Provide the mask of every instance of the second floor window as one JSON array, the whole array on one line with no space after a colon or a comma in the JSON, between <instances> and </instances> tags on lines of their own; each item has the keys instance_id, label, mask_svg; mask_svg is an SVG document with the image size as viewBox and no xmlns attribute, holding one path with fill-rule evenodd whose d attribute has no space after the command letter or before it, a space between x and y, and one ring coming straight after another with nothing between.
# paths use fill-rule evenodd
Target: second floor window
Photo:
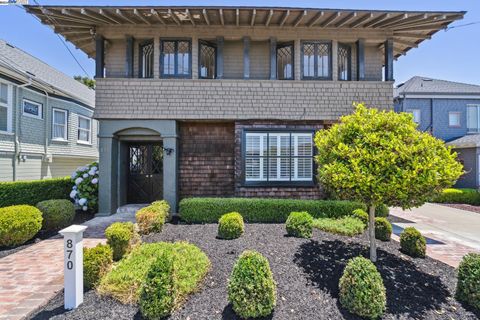
<instances>
[{"instance_id":1,"label":"second floor window","mask_svg":"<svg viewBox=\"0 0 480 320\"><path fill-rule=\"evenodd\" d=\"M342 80L347 81L351 80L351 47L348 45L343 44L339 44L338 49L338 80Z\"/></svg>"},{"instance_id":2,"label":"second floor window","mask_svg":"<svg viewBox=\"0 0 480 320\"><path fill-rule=\"evenodd\" d=\"M419 109L409 109L408 108L407 113L411 113L413 116L413 121L418 124L420 124L421 120L421 110Z\"/></svg>"},{"instance_id":3,"label":"second floor window","mask_svg":"<svg viewBox=\"0 0 480 320\"><path fill-rule=\"evenodd\" d=\"M303 79L323 79L327 80L331 79L331 42L303 42L302 47L302 62L303 66L302 75Z\"/></svg>"},{"instance_id":4,"label":"second floor window","mask_svg":"<svg viewBox=\"0 0 480 320\"><path fill-rule=\"evenodd\" d=\"M480 132L480 113L479 111L480 105L467 105L467 132L474 133Z\"/></svg>"},{"instance_id":5,"label":"second floor window","mask_svg":"<svg viewBox=\"0 0 480 320\"><path fill-rule=\"evenodd\" d=\"M449 112L448 115L448 123L449 127L459 127L461 126L461 122L460 117L461 119L461 113L459 112Z\"/></svg>"},{"instance_id":6,"label":"second floor window","mask_svg":"<svg viewBox=\"0 0 480 320\"><path fill-rule=\"evenodd\" d=\"M180 77L186 78L191 77L191 42L188 40L162 40L161 43L161 73L162 77Z\"/></svg>"},{"instance_id":7,"label":"second floor window","mask_svg":"<svg viewBox=\"0 0 480 320\"><path fill-rule=\"evenodd\" d=\"M65 110L57 109L53 109L52 122L52 139L57 140L67 140L67 132L68 112Z\"/></svg>"},{"instance_id":8,"label":"second floor window","mask_svg":"<svg viewBox=\"0 0 480 320\"><path fill-rule=\"evenodd\" d=\"M154 45L153 41L148 41L141 44L140 43L139 52L139 59L140 57L139 64L139 77L142 78L153 78L153 69L154 49Z\"/></svg>"},{"instance_id":9,"label":"second floor window","mask_svg":"<svg viewBox=\"0 0 480 320\"><path fill-rule=\"evenodd\" d=\"M293 43L287 44L279 44L276 49L277 69L277 78L280 80L293 80L294 76L293 69Z\"/></svg>"},{"instance_id":10,"label":"second floor window","mask_svg":"<svg viewBox=\"0 0 480 320\"><path fill-rule=\"evenodd\" d=\"M23 102L23 115L39 119L43 119L43 105L40 103L35 102L30 100L24 99Z\"/></svg>"},{"instance_id":11,"label":"second floor window","mask_svg":"<svg viewBox=\"0 0 480 320\"><path fill-rule=\"evenodd\" d=\"M5 83L0 83L0 131L9 132L11 131L12 113L12 90L11 86Z\"/></svg>"},{"instance_id":12,"label":"second floor window","mask_svg":"<svg viewBox=\"0 0 480 320\"><path fill-rule=\"evenodd\" d=\"M78 132L77 141L80 143L91 144L91 119L83 116L78 115Z\"/></svg>"},{"instance_id":13,"label":"second floor window","mask_svg":"<svg viewBox=\"0 0 480 320\"><path fill-rule=\"evenodd\" d=\"M207 42L200 42L199 51L200 56L199 59L199 77L206 79L216 79L216 49L215 45Z\"/></svg>"}]
</instances>

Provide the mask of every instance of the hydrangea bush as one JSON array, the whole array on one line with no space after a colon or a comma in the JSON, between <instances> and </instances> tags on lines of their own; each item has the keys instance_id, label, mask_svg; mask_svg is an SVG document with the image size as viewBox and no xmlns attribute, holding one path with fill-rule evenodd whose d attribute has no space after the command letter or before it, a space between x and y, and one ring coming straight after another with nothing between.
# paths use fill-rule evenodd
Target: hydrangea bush
<instances>
[{"instance_id":1,"label":"hydrangea bush","mask_svg":"<svg viewBox=\"0 0 480 320\"><path fill-rule=\"evenodd\" d=\"M90 164L82 167L77 168L77 170L72 173L71 178L74 184L71 191L70 196L74 201L76 206L80 207L84 212L89 210L96 211L98 202L98 181L99 174L98 165L97 161Z\"/></svg>"}]
</instances>

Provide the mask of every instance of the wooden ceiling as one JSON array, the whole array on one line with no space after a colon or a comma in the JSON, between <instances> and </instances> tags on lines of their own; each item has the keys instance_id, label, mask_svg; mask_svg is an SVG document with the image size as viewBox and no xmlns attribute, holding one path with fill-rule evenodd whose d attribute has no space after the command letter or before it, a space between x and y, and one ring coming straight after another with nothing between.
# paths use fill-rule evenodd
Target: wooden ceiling
<instances>
[{"instance_id":1,"label":"wooden ceiling","mask_svg":"<svg viewBox=\"0 0 480 320\"><path fill-rule=\"evenodd\" d=\"M124 6L46 6L26 5L26 10L39 18L41 22L52 27L56 33L61 34L69 41L92 57L95 53L95 45L93 37L95 28L101 26L112 25L177 26L221 26L291 28L357 29L378 30L388 30L393 32L395 58L402 55L412 48L416 48L423 41L430 38L437 31L447 28L453 21L462 19L466 12L422 12L400 11L356 10L320 9L298 8L242 7L196 7Z\"/></svg>"}]
</instances>

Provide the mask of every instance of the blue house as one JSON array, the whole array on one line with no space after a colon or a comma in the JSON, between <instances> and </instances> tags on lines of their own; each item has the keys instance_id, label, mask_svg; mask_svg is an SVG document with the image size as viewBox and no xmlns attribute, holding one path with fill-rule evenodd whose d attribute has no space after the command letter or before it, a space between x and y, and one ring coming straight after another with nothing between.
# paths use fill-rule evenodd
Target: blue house
<instances>
[{"instance_id":1,"label":"blue house","mask_svg":"<svg viewBox=\"0 0 480 320\"><path fill-rule=\"evenodd\" d=\"M465 173L457 183L456 187L465 187L476 188L480 185L479 170L480 161L479 157L480 153L480 85L475 85L416 76L396 87L394 94L394 108L396 112L408 112L413 114L414 121L418 123L419 130L430 132L434 136L446 141L448 145L452 146L459 155L459 159L464 165Z\"/></svg>"}]
</instances>

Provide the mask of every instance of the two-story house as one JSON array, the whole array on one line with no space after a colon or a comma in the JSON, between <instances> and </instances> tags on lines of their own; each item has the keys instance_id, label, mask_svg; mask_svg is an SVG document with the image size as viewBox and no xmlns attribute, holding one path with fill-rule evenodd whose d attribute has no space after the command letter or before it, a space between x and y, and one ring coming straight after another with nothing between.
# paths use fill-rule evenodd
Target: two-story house
<instances>
[{"instance_id":1,"label":"two-story house","mask_svg":"<svg viewBox=\"0 0 480 320\"><path fill-rule=\"evenodd\" d=\"M394 105L395 111L412 113L419 130L430 132L434 136L447 142L447 145L452 146L458 154L458 158L464 165L465 174L455 183L457 187L479 188L480 180L480 86L476 85L416 76L401 84L395 89L394 98Z\"/></svg>"},{"instance_id":2,"label":"two-story house","mask_svg":"<svg viewBox=\"0 0 480 320\"><path fill-rule=\"evenodd\" d=\"M33 180L54 177L68 176L78 167L98 160L97 121L93 119L95 101L94 90L91 89L20 49L0 39L0 181Z\"/></svg>"},{"instance_id":3,"label":"two-story house","mask_svg":"<svg viewBox=\"0 0 480 320\"><path fill-rule=\"evenodd\" d=\"M100 213L112 213L124 203L139 203L164 198L176 209L178 198L198 196L318 198L323 195L315 179L313 134L353 111L352 102L359 101L381 109L392 109L393 93L393 61L453 21L463 17L464 12L420 12L262 7L176 7L27 6L27 10L96 60L96 107L94 117L100 121Z\"/></svg>"}]
</instances>

